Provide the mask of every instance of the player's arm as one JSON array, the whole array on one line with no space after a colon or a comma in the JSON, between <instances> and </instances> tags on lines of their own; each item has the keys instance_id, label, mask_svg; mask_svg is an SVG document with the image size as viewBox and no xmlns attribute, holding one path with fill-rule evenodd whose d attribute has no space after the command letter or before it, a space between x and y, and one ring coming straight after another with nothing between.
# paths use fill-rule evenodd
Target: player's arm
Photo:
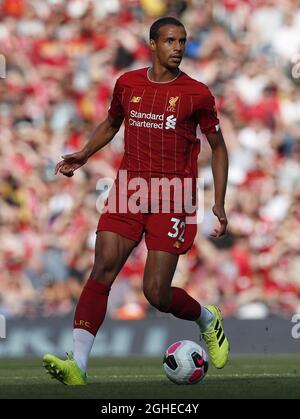
<instances>
[{"instance_id":1,"label":"player's arm","mask_svg":"<svg viewBox=\"0 0 300 419\"><path fill-rule=\"evenodd\" d=\"M212 236L216 237L220 237L226 233L227 223L227 219L224 206L228 175L228 155L226 145L220 128L217 132L211 133L206 133L206 136L212 150L212 170L214 182L215 196L215 203L213 207L213 212L217 217L220 223L220 227L214 230Z\"/></svg>"},{"instance_id":2,"label":"player's arm","mask_svg":"<svg viewBox=\"0 0 300 419\"><path fill-rule=\"evenodd\" d=\"M70 177L73 176L75 170L84 165L92 155L109 143L114 137L118 131L123 121L123 117L117 117L113 118L112 116L108 115L108 117L96 127L90 139L83 149L77 152L70 154L62 156L63 160L56 165L55 174L59 172L66 176Z\"/></svg>"},{"instance_id":3,"label":"player's arm","mask_svg":"<svg viewBox=\"0 0 300 419\"><path fill-rule=\"evenodd\" d=\"M113 119L109 114L108 117L101 123L97 126L90 139L90 140L82 150L88 158L101 149L111 141L119 130L121 125L123 121L123 117L118 117Z\"/></svg>"}]
</instances>

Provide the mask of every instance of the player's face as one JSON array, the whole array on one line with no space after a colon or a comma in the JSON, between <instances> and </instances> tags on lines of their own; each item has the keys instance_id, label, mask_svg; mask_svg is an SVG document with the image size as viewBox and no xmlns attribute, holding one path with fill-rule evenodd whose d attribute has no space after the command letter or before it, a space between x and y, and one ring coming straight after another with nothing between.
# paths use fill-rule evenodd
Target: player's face
<instances>
[{"instance_id":1,"label":"player's face","mask_svg":"<svg viewBox=\"0 0 300 419\"><path fill-rule=\"evenodd\" d=\"M150 46L152 51L158 60L161 65L167 68L173 69L177 68L180 64L185 50L186 36L186 32L184 28L180 26L168 25L164 25L159 30L159 38L155 41L151 39Z\"/></svg>"}]
</instances>

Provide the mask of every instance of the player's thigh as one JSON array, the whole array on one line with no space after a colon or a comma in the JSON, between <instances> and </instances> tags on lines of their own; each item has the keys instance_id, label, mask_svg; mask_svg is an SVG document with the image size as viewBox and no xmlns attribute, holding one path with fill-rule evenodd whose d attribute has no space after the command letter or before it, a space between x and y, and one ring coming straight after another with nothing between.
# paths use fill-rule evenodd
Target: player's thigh
<instances>
[{"instance_id":1,"label":"player's thigh","mask_svg":"<svg viewBox=\"0 0 300 419\"><path fill-rule=\"evenodd\" d=\"M110 231L98 231L97 234L95 248L95 258L92 275L97 278L98 276L109 275L114 279L121 269L135 246L137 243L132 240Z\"/></svg>"}]
</instances>

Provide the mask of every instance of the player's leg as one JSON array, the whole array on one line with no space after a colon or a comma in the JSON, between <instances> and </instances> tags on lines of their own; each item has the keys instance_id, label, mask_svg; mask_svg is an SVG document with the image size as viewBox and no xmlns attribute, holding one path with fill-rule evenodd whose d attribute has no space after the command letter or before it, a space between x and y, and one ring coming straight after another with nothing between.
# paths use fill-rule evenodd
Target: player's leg
<instances>
[{"instance_id":1,"label":"player's leg","mask_svg":"<svg viewBox=\"0 0 300 419\"><path fill-rule=\"evenodd\" d=\"M200 304L194 299L183 289L176 287L171 287L171 284L178 260L179 255L169 253L164 251L156 250L149 250L146 262L144 274L143 285L144 294L150 303L160 311L173 314L176 317L187 320L196 320L200 317L201 309Z\"/></svg>"},{"instance_id":2,"label":"player's leg","mask_svg":"<svg viewBox=\"0 0 300 419\"><path fill-rule=\"evenodd\" d=\"M136 245L136 242L110 231L102 231L97 234L95 249L95 256L94 263L90 277L84 287L77 305L74 317L74 329L82 329L88 331L95 336L105 317L108 298L111 286L123 266L131 252Z\"/></svg>"},{"instance_id":3,"label":"player's leg","mask_svg":"<svg viewBox=\"0 0 300 419\"><path fill-rule=\"evenodd\" d=\"M107 304L110 288L114 280L125 263L132 250L139 243L142 233L142 227L138 221L130 220L125 221L124 217L112 216L106 214L100 218L96 243L94 265L89 279L84 287L75 311L73 336L74 344L74 357L71 353L66 360L61 360L53 355L49 354L45 355L44 360L44 364L51 376L68 385L77 385L86 383L86 375L85 373L89 356L94 340L95 336L105 317Z\"/></svg>"},{"instance_id":4,"label":"player's leg","mask_svg":"<svg viewBox=\"0 0 300 419\"><path fill-rule=\"evenodd\" d=\"M137 242L110 231L100 231L97 235L95 250L95 258L93 268L89 279L84 287L77 305L74 317L74 328L73 332L74 350L74 358L82 370L86 370L88 358L96 335L105 318L110 289L115 279L122 268L134 247L136 246Z\"/></svg>"},{"instance_id":5,"label":"player's leg","mask_svg":"<svg viewBox=\"0 0 300 419\"><path fill-rule=\"evenodd\" d=\"M147 223L146 238L146 243L149 250L145 269L144 280L144 291L146 296L151 303L161 311L170 313L179 318L187 320L194 320L200 328L201 334L207 345L211 360L215 367L220 368L224 367L228 359L229 344L223 330L221 313L217 307L212 305L206 306L202 306L195 300L184 290L177 287L171 287L172 278L175 271L178 259L178 255L185 253L189 250L193 243L196 232L196 225L185 224L185 216L170 214L151 214Z\"/></svg>"}]
</instances>

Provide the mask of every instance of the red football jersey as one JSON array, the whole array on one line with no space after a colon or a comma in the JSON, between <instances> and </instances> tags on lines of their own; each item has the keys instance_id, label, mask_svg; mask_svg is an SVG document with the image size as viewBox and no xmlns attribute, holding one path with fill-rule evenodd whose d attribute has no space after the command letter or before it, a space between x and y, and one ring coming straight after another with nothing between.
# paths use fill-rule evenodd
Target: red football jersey
<instances>
[{"instance_id":1,"label":"red football jersey","mask_svg":"<svg viewBox=\"0 0 300 419\"><path fill-rule=\"evenodd\" d=\"M217 117L214 98L206 85L193 79L181 71L176 78L168 82L155 82L150 80L148 76L148 67L124 73L117 81L114 90L109 113L113 118L120 116L124 117L125 129L125 151L120 169L126 170L130 172L138 172L142 176L147 174L151 176L172 175L182 177L197 177L197 157L200 150L200 142L196 135L196 130L198 123L203 134L217 132L219 128L219 121Z\"/></svg>"}]
</instances>

